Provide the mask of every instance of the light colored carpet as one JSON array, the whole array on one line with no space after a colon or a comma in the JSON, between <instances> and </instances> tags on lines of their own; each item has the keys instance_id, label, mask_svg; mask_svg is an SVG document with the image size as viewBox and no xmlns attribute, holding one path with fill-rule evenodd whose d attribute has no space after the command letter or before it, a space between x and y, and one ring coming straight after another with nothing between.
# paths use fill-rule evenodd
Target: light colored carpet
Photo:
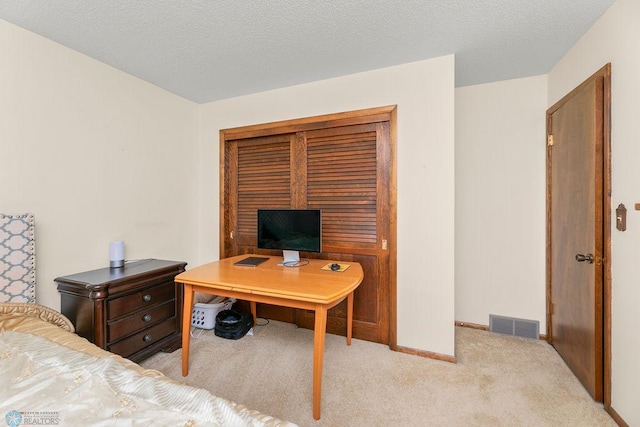
<instances>
[{"instance_id":1,"label":"light colored carpet","mask_svg":"<svg viewBox=\"0 0 640 427\"><path fill-rule=\"evenodd\" d=\"M508 336L466 328L456 327L456 364L391 351L387 346L354 339L349 348L344 337L327 334L323 374L321 419L315 422L312 417L312 378L313 332L291 324L271 321L267 326L256 327L255 336L246 336L236 341L216 337L213 331L206 331L191 341L190 372L186 379L181 376L181 351L156 354L142 363L145 368L157 369L173 379L210 390L214 394L234 401L267 414L305 426L612 426L616 425L600 405L594 402L552 347L543 341Z\"/></svg>"}]
</instances>

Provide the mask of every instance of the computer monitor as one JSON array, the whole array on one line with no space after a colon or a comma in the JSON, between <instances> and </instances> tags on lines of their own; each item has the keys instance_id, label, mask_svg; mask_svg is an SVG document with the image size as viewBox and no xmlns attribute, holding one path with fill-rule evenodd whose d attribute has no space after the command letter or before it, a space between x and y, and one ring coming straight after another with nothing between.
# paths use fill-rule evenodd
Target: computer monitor
<instances>
[{"instance_id":1,"label":"computer monitor","mask_svg":"<svg viewBox=\"0 0 640 427\"><path fill-rule=\"evenodd\" d=\"M321 252L322 247L321 242L322 231L321 220L321 210L317 209L258 209L257 218L257 247L261 249L268 249L283 250L284 265L299 263L300 258L299 252Z\"/></svg>"}]
</instances>

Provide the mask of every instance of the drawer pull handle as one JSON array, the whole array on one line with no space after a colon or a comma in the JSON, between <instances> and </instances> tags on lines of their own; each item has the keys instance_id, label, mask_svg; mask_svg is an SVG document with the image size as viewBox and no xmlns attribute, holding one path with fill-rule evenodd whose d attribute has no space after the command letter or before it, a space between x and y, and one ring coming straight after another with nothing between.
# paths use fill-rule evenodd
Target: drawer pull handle
<instances>
[{"instance_id":1,"label":"drawer pull handle","mask_svg":"<svg viewBox=\"0 0 640 427\"><path fill-rule=\"evenodd\" d=\"M144 322L148 322L151 321L151 315L149 314L145 314L142 319Z\"/></svg>"},{"instance_id":2,"label":"drawer pull handle","mask_svg":"<svg viewBox=\"0 0 640 427\"><path fill-rule=\"evenodd\" d=\"M143 340L146 342L148 342L152 340L152 336L148 334L146 334L145 336L144 334Z\"/></svg>"},{"instance_id":3,"label":"drawer pull handle","mask_svg":"<svg viewBox=\"0 0 640 427\"><path fill-rule=\"evenodd\" d=\"M152 298L150 294L146 294L143 296L143 300L146 302L152 301L151 300Z\"/></svg>"}]
</instances>

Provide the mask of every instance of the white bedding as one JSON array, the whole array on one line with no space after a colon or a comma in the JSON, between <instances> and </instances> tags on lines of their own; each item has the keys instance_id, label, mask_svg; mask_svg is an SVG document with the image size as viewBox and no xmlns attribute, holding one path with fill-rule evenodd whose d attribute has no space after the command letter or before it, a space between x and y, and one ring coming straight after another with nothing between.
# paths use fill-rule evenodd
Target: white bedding
<instances>
[{"instance_id":1,"label":"white bedding","mask_svg":"<svg viewBox=\"0 0 640 427\"><path fill-rule=\"evenodd\" d=\"M185 385L172 380L153 370L145 369L119 356L104 351L58 325L54 324L49 313L35 315L22 309L0 307L0 406L0 418L13 426L30 424L94 426L243 426L292 427L296 426L213 395L206 390Z\"/></svg>"}]
</instances>

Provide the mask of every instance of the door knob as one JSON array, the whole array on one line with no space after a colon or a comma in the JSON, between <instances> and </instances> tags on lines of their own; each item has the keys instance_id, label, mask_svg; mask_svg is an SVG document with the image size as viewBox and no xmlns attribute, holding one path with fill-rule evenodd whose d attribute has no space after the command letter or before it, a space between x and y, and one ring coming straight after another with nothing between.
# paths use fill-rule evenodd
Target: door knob
<instances>
[{"instance_id":1,"label":"door knob","mask_svg":"<svg viewBox=\"0 0 640 427\"><path fill-rule=\"evenodd\" d=\"M593 254L589 254L591 253L585 255L581 254L576 254L575 259L579 262L585 262L585 261L590 264L592 264L594 260Z\"/></svg>"}]
</instances>

